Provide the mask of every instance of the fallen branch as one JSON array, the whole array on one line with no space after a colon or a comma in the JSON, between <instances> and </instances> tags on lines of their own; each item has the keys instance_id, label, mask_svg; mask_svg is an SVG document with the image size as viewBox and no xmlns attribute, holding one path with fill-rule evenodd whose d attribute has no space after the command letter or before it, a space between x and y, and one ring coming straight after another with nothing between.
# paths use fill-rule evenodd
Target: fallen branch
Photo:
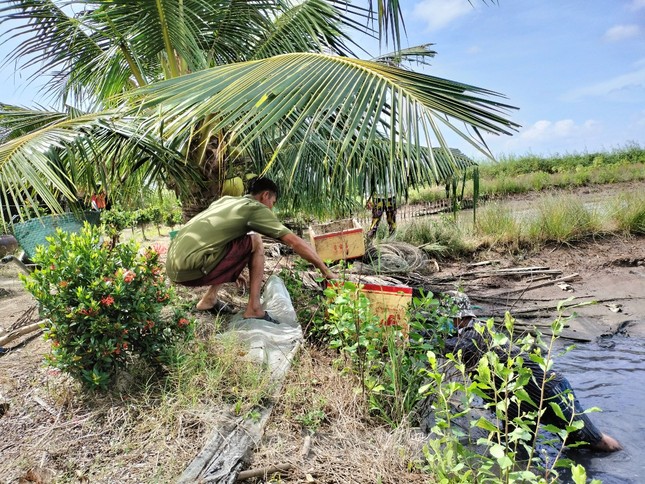
<instances>
[{"instance_id":1,"label":"fallen branch","mask_svg":"<svg viewBox=\"0 0 645 484\"><path fill-rule=\"evenodd\" d=\"M6 345L8 343L26 334L42 329L41 326L45 323L46 319L38 322L27 325L16 329L8 333L0 338L0 346Z\"/></svg>"},{"instance_id":2,"label":"fallen branch","mask_svg":"<svg viewBox=\"0 0 645 484\"><path fill-rule=\"evenodd\" d=\"M523 288L510 291L504 293L496 294L495 296L499 297L501 296L522 293L522 294L528 291L562 282L568 282L573 280L579 277L579 273L575 273L570 275L548 281Z\"/></svg>"},{"instance_id":3,"label":"fallen branch","mask_svg":"<svg viewBox=\"0 0 645 484\"><path fill-rule=\"evenodd\" d=\"M284 473L290 471L293 467L293 465L289 463L285 463L258 469L253 469L240 472L237 477L235 482L238 482L256 477L260 477L265 478L273 474L280 473Z\"/></svg>"}]
</instances>

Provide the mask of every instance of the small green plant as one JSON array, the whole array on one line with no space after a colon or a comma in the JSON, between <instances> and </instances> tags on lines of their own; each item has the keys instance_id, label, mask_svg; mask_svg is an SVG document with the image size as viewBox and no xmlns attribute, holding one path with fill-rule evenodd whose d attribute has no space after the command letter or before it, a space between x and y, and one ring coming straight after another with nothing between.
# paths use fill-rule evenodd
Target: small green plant
<instances>
[{"instance_id":1,"label":"small green plant","mask_svg":"<svg viewBox=\"0 0 645 484\"><path fill-rule=\"evenodd\" d=\"M567 319L559 316L551 326L553 336L547 343L542 340L541 335L518 338L515 342L518 346L512 345L514 320L507 313L504 332L495 330L492 320L474 327L482 341L488 341L479 361L466 360L471 356L449 353L446 360L439 359L434 352L428 352L427 383L420 391L428 397L435 418L432 433L434 437L425 448L426 470L444 482L474 482L474 475L477 482L517 482L550 483L558 481L557 467L570 467L576 484L586 482L585 470L560 456L568 434L581 428L582 422L573 418L567 420L555 403L549 403L546 388L553 362L552 356L554 344ZM545 456L538 457L536 453L536 429L540 426L545 408L551 408L563 420L561 425L544 425L545 429L561 438L557 454L551 461ZM483 398L491 416L481 415L473 420L470 416L475 397ZM534 382L540 390L538 401L533 401L526 389L529 382ZM525 357L531 360L545 377L537 376L526 363ZM557 439L542 443L557 447ZM464 420L472 422L470 430L462 424ZM473 433L473 429L478 429L479 438Z\"/></svg>"},{"instance_id":2,"label":"small green plant","mask_svg":"<svg viewBox=\"0 0 645 484\"><path fill-rule=\"evenodd\" d=\"M347 282L326 289L325 294L328 299L325 319L317 329L327 336L327 341L330 347L349 357L350 368L358 377L369 403L371 413L394 428L410 417L422 396L418 391L424 380L423 368L425 364L426 352L440 347L445 336L451 327L451 320L439 314L439 303L430 293L414 299L409 320L404 327L388 323L383 314L374 314L370 306L370 301L355 283Z\"/></svg>"},{"instance_id":3,"label":"small green plant","mask_svg":"<svg viewBox=\"0 0 645 484\"><path fill-rule=\"evenodd\" d=\"M123 210L116 206L111 209L101 212L101 221L104 227L105 234L112 240L112 245L116 245L118 242L120 237L120 233L126 228L132 225L132 218L131 213Z\"/></svg>"},{"instance_id":4,"label":"small green plant","mask_svg":"<svg viewBox=\"0 0 645 484\"><path fill-rule=\"evenodd\" d=\"M118 370L126 367L130 358L136 355L149 361L161 363L173 343L188 336L191 331L192 322L179 311L172 311L162 317L161 310L172 302L173 292L166 284L159 262L159 254L150 248L140 252L136 243L112 245L100 242L100 230L86 224L78 234L59 231L48 239L49 245L38 247L33 261L40 267L29 275L22 277L25 287L39 302L41 315L45 320L45 338L52 342L52 352L47 358L49 364L68 373L89 387L104 388L110 383Z\"/></svg>"},{"instance_id":5,"label":"small green plant","mask_svg":"<svg viewBox=\"0 0 645 484\"><path fill-rule=\"evenodd\" d=\"M307 412L303 415L297 416L296 419L301 425L312 433L315 433L323 422L324 422L327 416L324 410L316 408Z\"/></svg>"}]
</instances>

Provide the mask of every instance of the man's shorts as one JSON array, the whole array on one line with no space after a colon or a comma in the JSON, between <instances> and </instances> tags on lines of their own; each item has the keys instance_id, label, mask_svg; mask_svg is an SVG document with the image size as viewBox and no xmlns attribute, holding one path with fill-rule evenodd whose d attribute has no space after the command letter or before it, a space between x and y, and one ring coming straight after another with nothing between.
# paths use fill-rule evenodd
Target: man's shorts
<instances>
[{"instance_id":1,"label":"man's shorts","mask_svg":"<svg viewBox=\"0 0 645 484\"><path fill-rule=\"evenodd\" d=\"M248 266L252 252L252 240L251 236L247 234L229 243L228 251L224 257L212 271L198 279L179 283L182 285L191 287L213 285L236 281L244 268Z\"/></svg>"}]
</instances>

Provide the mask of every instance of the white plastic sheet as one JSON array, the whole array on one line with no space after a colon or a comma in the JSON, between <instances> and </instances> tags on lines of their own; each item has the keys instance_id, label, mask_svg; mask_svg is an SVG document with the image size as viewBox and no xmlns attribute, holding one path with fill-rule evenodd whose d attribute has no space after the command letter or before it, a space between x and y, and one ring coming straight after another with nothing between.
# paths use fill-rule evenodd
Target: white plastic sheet
<instances>
[{"instance_id":1,"label":"white plastic sheet","mask_svg":"<svg viewBox=\"0 0 645 484\"><path fill-rule=\"evenodd\" d=\"M233 316L229 324L229 329L235 332L241 340L249 345L248 359L265 365L274 374L281 374L284 370L285 365L289 364L288 357L294 348L303 340L303 336L290 295L283 281L278 276L272 275L267 281L261 298L263 307L279 324L255 318L243 318L243 310Z\"/></svg>"}]
</instances>

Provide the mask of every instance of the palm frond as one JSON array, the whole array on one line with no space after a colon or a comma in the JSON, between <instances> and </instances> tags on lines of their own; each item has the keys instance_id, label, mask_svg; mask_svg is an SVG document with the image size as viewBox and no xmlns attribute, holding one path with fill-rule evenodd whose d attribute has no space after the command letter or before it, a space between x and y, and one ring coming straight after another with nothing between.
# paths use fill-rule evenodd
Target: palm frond
<instances>
[{"instance_id":1,"label":"palm frond","mask_svg":"<svg viewBox=\"0 0 645 484\"><path fill-rule=\"evenodd\" d=\"M276 18L272 29L268 30L266 37L261 40L257 48L253 53L252 59L259 59L292 52L319 52L356 57L349 45L358 46L343 29L348 26L374 36L374 32L369 29L369 12L343 1L331 0L305 0L286 10L283 14Z\"/></svg>"},{"instance_id":2,"label":"palm frond","mask_svg":"<svg viewBox=\"0 0 645 484\"><path fill-rule=\"evenodd\" d=\"M140 109L160 108L160 118L164 119L166 132L171 136L185 136L196 123L209 117L213 131L227 133L227 143L245 146L279 125L285 137L273 150L277 153L283 144L302 142L331 122L330 137L340 148L354 150L353 156L361 156L355 148L355 139L373 138L378 131L387 137L391 144L390 158L400 158L407 146L435 145L447 148L440 130L440 126L453 130L487 155L487 150L456 123L498 134L511 134L519 126L502 115L513 107L494 99L502 96L488 90L372 62L326 55L301 53L283 55L261 60L219 67L149 86L135 92L142 100Z\"/></svg>"},{"instance_id":3,"label":"palm frond","mask_svg":"<svg viewBox=\"0 0 645 484\"><path fill-rule=\"evenodd\" d=\"M431 65L427 59L435 56L437 52L429 48L434 44L429 43L403 49L378 56L372 60L376 62L380 62L391 66L402 67L404 63L414 63L422 65Z\"/></svg>"},{"instance_id":4,"label":"palm frond","mask_svg":"<svg viewBox=\"0 0 645 484\"><path fill-rule=\"evenodd\" d=\"M75 201L78 189L86 191L95 189L99 180L113 199L126 198L141 187L131 182L139 176L150 184L174 186L179 193L190 193L189 186L201 180L190 167L186 167L183 159L174 147L167 147L157 139L147 136L142 136L135 119L122 118L112 113L69 116L64 113L41 113L12 106L4 105L0 114L0 126L8 133L0 149L0 211L6 213L10 207L38 207L56 213L63 211L63 200ZM20 211L21 219L34 214ZM26 127L30 128L24 133L19 133Z\"/></svg>"}]
</instances>

